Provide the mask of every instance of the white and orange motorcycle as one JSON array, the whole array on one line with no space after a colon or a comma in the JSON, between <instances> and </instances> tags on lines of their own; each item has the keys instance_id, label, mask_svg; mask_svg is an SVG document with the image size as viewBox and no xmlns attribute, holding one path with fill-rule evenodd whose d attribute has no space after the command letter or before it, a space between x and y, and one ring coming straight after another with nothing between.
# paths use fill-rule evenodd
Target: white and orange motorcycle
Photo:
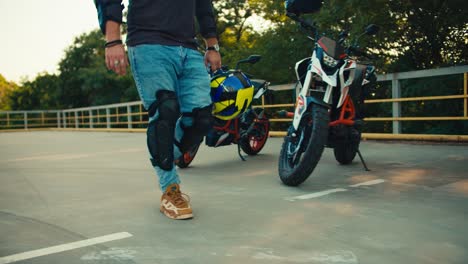
<instances>
[{"instance_id":1,"label":"white and orange motorcycle","mask_svg":"<svg viewBox=\"0 0 468 264\"><path fill-rule=\"evenodd\" d=\"M312 173L320 159L325 147L333 148L336 160L342 164L350 164L358 153L365 170L368 170L359 150L361 135L361 129L363 124L361 108L363 101L363 92L367 89L366 85L373 85L375 80L374 65L357 63L353 56L372 58L372 56L359 49L356 44L345 47L344 43L347 36L346 32L341 33L338 42L325 36L318 37L316 28L296 14L287 12L287 16L300 24L302 28L313 33L308 37L316 41L312 56L297 62L295 68L298 80L296 90L297 99L294 112L281 111L283 116L292 117L293 121L288 130L282 146L279 158L279 176L283 183L290 186L296 186L304 182ZM361 36L377 34L378 29L377 25L369 25Z\"/></svg>"}]
</instances>

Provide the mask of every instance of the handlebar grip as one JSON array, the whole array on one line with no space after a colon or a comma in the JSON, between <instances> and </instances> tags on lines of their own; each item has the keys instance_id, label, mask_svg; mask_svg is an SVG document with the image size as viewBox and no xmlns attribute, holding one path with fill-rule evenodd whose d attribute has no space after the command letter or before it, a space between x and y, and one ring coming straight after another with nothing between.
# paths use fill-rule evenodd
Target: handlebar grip
<instances>
[{"instance_id":1,"label":"handlebar grip","mask_svg":"<svg viewBox=\"0 0 468 264\"><path fill-rule=\"evenodd\" d=\"M301 18L296 14L289 12L287 12L286 15L287 16L293 20L299 23L301 27L308 30L315 31L316 30L315 26L311 24L307 21Z\"/></svg>"}]
</instances>

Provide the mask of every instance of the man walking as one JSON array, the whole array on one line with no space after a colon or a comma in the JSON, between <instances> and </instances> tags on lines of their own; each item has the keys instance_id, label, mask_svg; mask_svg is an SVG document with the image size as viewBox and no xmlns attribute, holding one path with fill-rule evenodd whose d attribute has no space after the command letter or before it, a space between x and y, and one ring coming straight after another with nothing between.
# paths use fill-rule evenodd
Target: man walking
<instances>
[{"instance_id":1,"label":"man walking","mask_svg":"<svg viewBox=\"0 0 468 264\"><path fill-rule=\"evenodd\" d=\"M184 152L200 142L211 126L210 78L205 67L209 65L213 72L221 67L221 58L216 33L216 27L211 0L129 0L127 21L128 29L126 42L128 49L128 60L121 38L121 29L123 4L121 0L95 0L100 27L106 38L105 57L107 67L120 75L126 74L127 67L130 61L132 73L142 102L149 115L149 122L147 130L147 143L151 162L157 173L162 193L160 209L167 217L174 219L186 219L194 217L188 198L180 190L180 180L174 165L174 160ZM195 39L195 17L198 22L200 33L204 38L207 49L204 56L198 51Z\"/></svg>"}]
</instances>

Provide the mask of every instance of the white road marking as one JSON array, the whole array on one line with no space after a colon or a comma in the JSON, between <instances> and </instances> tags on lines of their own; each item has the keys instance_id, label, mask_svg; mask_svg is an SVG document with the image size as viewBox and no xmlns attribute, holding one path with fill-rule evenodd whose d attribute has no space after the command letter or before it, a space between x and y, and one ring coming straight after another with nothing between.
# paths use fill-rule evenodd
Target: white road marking
<instances>
[{"instance_id":1,"label":"white road marking","mask_svg":"<svg viewBox=\"0 0 468 264\"><path fill-rule=\"evenodd\" d=\"M290 256L285 256L275 255L273 251L265 252L259 252L255 253L251 258L259 260L282 261L287 261L289 263L331 263L352 264L359 263L357 256L351 251L345 250L338 250L337 251L309 252L305 254L301 254Z\"/></svg>"},{"instance_id":2,"label":"white road marking","mask_svg":"<svg viewBox=\"0 0 468 264\"><path fill-rule=\"evenodd\" d=\"M375 179L377 180L373 180L369 181L356 184L348 186L350 187L354 187L367 186L379 184L385 182L385 180L383 179Z\"/></svg>"},{"instance_id":3,"label":"white road marking","mask_svg":"<svg viewBox=\"0 0 468 264\"><path fill-rule=\"evenodd\" d=\"M291 201L302 200L315 198L327 195L332 193L339 192L347 191L347 189L339 188L335 189L332 189L319 192L302 195L293 197L285 198L286 200Z\"/></svg>"},{"instance_id":4,"label":"white road marking","mask_svg":"<svg viewBox=\"0 0 468 264\"><path fill-rule=\"evenodd\" d=\"M57 253L71 250L89 246L108 242L121 239L127 238L133 235L125 231L104 236L88 239L70 243L59 245L41 249L26 252L12 255L3 257L0 258L0 264L5 264L24 260L42 256Z\"/></svg>"},{"instance_id":5,"label":"white road marking","mask_svg":"<svg viewBox=\"0 0 468 264\"><path fill-rule=\"evenodd\" d=\"M307 194L293 197L289 197L285 198L285 200L290 201L303 200L315 198L327 195L338 192L341 192L348 191L348 189L342 188L337 188L335 189L331 189L323 191ZM375 185L385 182L387 181L383 179L375 179L377 180L373 180L356 184L352 185L348 186L354 188L356 187L365 186Z\"/></svg>"},{"instance_id":6,"label":"white road marking","mask_svg":"<svg viewBox=\"0 0 468 264\"><path fill-rule=\"evenodd\" d=\"M113 247L106 250L104 250L97 252L90 252L85 255L81 257L81 260L88 261L99 261L108 260L130 260L135 259L136 256L138 252L136 250L129 248L123 248Z\"/></svg>"}]
</instances>

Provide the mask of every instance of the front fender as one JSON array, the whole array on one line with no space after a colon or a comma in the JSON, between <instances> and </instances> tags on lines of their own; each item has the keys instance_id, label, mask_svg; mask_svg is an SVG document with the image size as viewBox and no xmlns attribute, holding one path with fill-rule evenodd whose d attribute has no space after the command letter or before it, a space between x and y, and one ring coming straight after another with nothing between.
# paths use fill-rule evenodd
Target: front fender
<instances>
[{"instance_id":1,"label":"front fender","mask_svg":"<svg viewBox=\"0 0 468 264\"><path fill-rule=\"evenodd\" d=\"M300 95L298 98L298 102L296 107L294 116L293 121L293 126L295 130L297 130L299 126L302 116L307 110L308 109L314 105L319 105L317 106L325 108L329 110L331 106L323 101L314 97L307 97L305 98Z\"/></svg>"}]
</instances>

